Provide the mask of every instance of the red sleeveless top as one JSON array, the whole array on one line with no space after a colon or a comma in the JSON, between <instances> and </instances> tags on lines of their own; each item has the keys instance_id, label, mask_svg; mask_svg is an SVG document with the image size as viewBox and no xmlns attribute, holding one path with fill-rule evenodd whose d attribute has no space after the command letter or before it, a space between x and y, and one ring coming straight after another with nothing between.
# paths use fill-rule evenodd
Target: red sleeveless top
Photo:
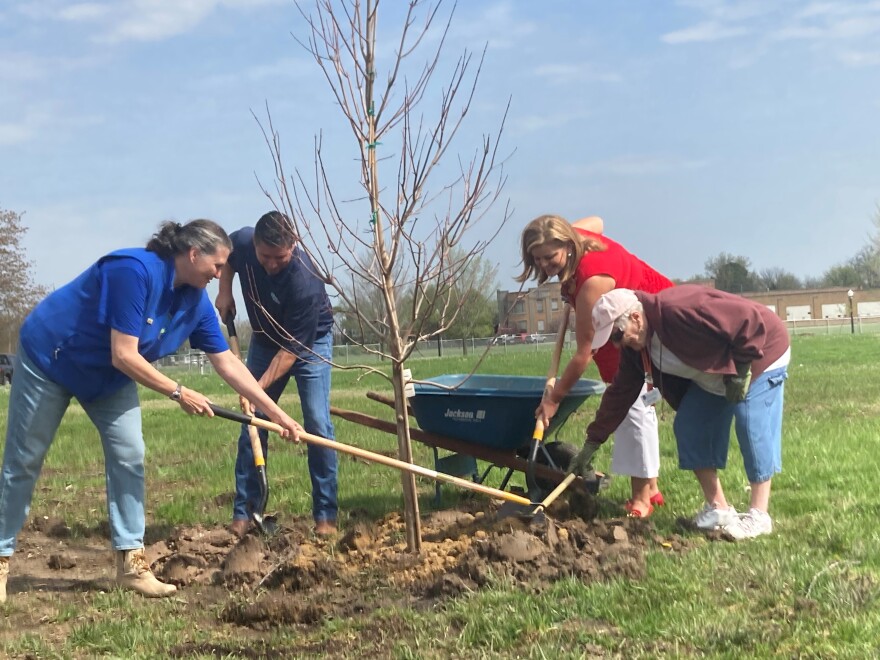
<instances>
[{"instance_id":1,"label":"red sleeveless top","mask_svg":"<svg viewBox=\"0 0 880 660\"><path fill-rule=\"evenodd\" d=\"M597 275L605 275L614 279L616 288L624 288L654 293L673 286L673 282L631 253L618 243L602 235L576 228L575 229L580 235L600 241L606 246L607 250L586 252L579 263L573 281L563 285L563 295L574 308L578 292L588 278ZM611 382L617 371L619 360L619 351L609 342L594 353L594 360L604 381Z\"/></svg>"}]
</instances>

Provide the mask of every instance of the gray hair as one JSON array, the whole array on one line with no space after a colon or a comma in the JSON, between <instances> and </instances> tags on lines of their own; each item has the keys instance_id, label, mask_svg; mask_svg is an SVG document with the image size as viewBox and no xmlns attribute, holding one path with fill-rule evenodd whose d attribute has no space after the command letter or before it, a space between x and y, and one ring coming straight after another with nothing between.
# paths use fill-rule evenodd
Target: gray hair
<instances>
[{"instance_id":1,"label":"gray hair","mask_svg":"<svg viewBox=\"0 0 880 660\"><path fill-rule=\"evenodd\" d=\"M629 321L633 312L636 312L643 316L644 315L644 311L642 303L638 301L628 310L614 321L613 328L620 330L625 330L626 325Z\"/></svg>"},{"instance_id":2,"label":"gray hair","mask_svg":"<svg viewBox=\"0 0 880 660\"><path fill-rule=\"evenodd\" d=\"M146 249L156 253L162 258L166 258L186 252L192 248L196 248L203 254L215 254L219 247L225 247L231 251L232 243L224 229L214 222L206 219L195 219L183 225L179 223L170 221L162 223L158 232L153 235L147 244Z\"/></svg>"}]
</instances>

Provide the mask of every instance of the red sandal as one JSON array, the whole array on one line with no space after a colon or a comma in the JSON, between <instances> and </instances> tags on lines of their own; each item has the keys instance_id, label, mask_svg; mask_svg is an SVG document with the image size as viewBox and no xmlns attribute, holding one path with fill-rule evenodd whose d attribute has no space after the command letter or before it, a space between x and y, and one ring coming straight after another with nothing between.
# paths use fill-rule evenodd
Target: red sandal
<instances>
[{"instance_id":1,"label":"red sandal","mask_svg":"<svg viewBox=\"0 0 880 660\"><path fill-rule=\"evenodd\" d=\"M627 512L627 518L647 518L654 512L654 508L650 503L646 512L642 512L640 509L636 508L631 505Z\"/></svg>"},{"instance_id":2,"label":"red sandal","mask_svg":"<svg viewBox=\"0 0 880 660\"><path fill-rule=\"evenodd\" d=\"M662 494L663 493L659 491L651 497L649 501L652 506L652 511L654 506L665 506L665 500ZM625 502L624 506L625 512L630 513L633 509L633 502L631 498ZM634 517L640 517L639 515Z\"/></svg>"}]
</instances>

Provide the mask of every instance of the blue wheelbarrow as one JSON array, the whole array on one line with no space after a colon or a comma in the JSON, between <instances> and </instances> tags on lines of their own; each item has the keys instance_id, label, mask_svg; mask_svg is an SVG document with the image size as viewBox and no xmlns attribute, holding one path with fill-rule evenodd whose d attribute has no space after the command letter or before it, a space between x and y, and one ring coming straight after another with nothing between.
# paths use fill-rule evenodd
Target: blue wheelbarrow
<instances>
[{"instance_id":1,"label":"blue wheelbarrow","mask_svg":"<svg viewBox=\"0 0 880 660\"><path fill-rule=\"evenodd\" d=\"M436 471L459 476L472 476L479 484L485 480L494 467L507 468L500 487L505 490L514 471L525 473L530 498L534 501L564 479L567 468L578 448L562 442L541 442L537 450L531 446L535 421L534 413L540 403L546 382L544 378L523 376L450 374L423 379L415 385L415 395L408 399L410 411L420 427L411 429L412 438L433 447ZM587 398L604 391L606 385L596 380L580 379L563 401L546 431L547 436L558 433L568 419ZM357 423L393 433L397 430L393 423L360 413L331 407L333 414ZM376 392L368 392L367 397L394 407L393 400ZM478 474L476 458L490 463L482 474ZM441 458L438 449L445 449L453 454ZM601 486L598 482L587 487L596 490Z\"/></svg>"}]
</instances>

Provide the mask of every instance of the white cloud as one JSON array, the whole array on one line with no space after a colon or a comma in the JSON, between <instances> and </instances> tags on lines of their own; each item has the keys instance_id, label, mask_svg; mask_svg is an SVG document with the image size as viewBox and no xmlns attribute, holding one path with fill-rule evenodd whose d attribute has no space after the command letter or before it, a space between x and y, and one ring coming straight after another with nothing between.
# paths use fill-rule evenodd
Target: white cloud
<instances>
[{"instance_id":1,"label":"white cloud","mask_svg":"<svg viewBox=\"0 0 880 660\"><path fill-rule=\"evenodd\" d=\"M462 5L458 7L454 23L454 37L462 38L471 43L487 43L491 51L510 48L516 45L521 45L524 37L533 34L537 29L536 24L515 13L511 3L504 1L490 5L476 15L462 21ZM481 6L477 3L469 4L468 9Z\"/></svg>"},{"instance_id":2,"label":"white cloud","mask_svg":"<svg viewBox=\"0 0 880 660\"><path fill-rule=\"evenodd\" d=\"M775 0L771 2L764 0L678 0L677 5L691 8L701 12L713 20L724 22L733 22L749 20L784 10L786 5L801 6L803 0Z\"/></svg>"},{"instance_id":3,"label":"white cloud","mask_svg":"<svg viewBox=\"0 0 880 660\"><path fill-rule=\"evenodd\" d=\"M880 1L875 0L871 2L813 2L795 15L799 18L811 18L821 16L843 16L868 13L880 11Z\"/></svg>"},{"instance_id":4,"label":"white cloud","mask_svg":"<svg viewBox=\"0 0 880 660\"><path fill-rule=\"evenodd\" d=\"M654 175L661 175L677 171L702 169L710 165L708 160L687 159L675 156L653 155L637 155L633 154L597 162L581 167L573 168L567 173L577 177L600 175L609 175L623 177L628 177Z\"/></svg>"},{"instance_id":5,"label":"white cloud","mask_svg":"<svg viewBox=\"0 0 880 660\"><path fill-rule=\"evenodd\" d=\"M108 5L96 3L81 3L72 5L61 10L58 14L59 19L65 21L78 22L97 21L109 15L112 10Z\"/></svg>"},{"instance_id":6,"label":"white cloud","mask_svg":"<svg viewBox=\"0 0 880 660\"><path fill-rule=\"evenodd\" d=\"M189 32L200 23L213 11L218 3L214 0L184 0L174 3L164 2L160 0L135 0L122 11L117 13L121 15L99 41L106 41L112 43L128 41L157 41Z\"/></svg>"},{"instance_id":7,"label":"white cloud","mask_svg":"<svg viewBox=\"0 0 880 660\"><path fill-rule=\"evenodd\" d=\"M78 130L83 128L100 124L104 122L104 118L97 115L72 115L52 106L52 104L45 104L26 108L20 117L6 122L0 121L0 145L7 146L22 144L35 140L58 140L62 138L65 131L72 129Z\"/></svg>"},{"instance_id":8,"label":"white cloud","mask_svg":"<svg viewBox=\"0 0 880 660\"><path fill-rule=\"evenodd\" d=\"M65 73L92 65L95 59L87 57L45 57L22 52L0 52L0 81L9 82L29 82L54 76L60 73Z\"/></svg>"},{"instance_id":9,"label":"white cloud","mask_svg":"<svg viewBox=\"0 0 880 660\"><path fill-rule=\"evenodd\" d=\"M36 80L44 77L48 71L48 61L26 53L7 53L0 53L0 81L11 82L20 82Z\"/></svg>"},{"instance_id":10,"label":"white cloud","mask_svg":"<svg viewBox=\"0 0 880 660\"><path fill-rule=\"evenodd\" d=\"M510 123L514 132L526 133L539 131L547 129L556 129L572 122L582 120L586 115L583 113L557 113L555 114L531 115L512 118Z\"/></svg>"},{"instance_id":11,"label":"white cloud","mask_svg":"<svg viewBox=\"0 0 880 660\"><path fill-rule=\"evenodd\" d=\"M753 64L771 49L785 42L803 42L818 46L814 52L820 57L848 66L865 66L873 63L872 51L880 33L880 0L865 0L816 1L805 4L800 0L776 0L769 2L754 0L678 0L678 4L701 14L705 20L692 26L661 35L661 40L671 46L699 42L713 42L740 36L737 47L746 52L732 52L731 67L740 68Z\"/></svg>"},{"instance_id":12,"label":"white cloud","mask_svg":"<svg viewBox=\"0 0 880 660\"><path fill-rule=\"evenodd\" d=\"M15 9L19 14L36 21L57 21L96 24L99 33L95 41L111 43L130 41L158 41L190 32L219 8L247 11L264 6L288 4L290 0L117 0L113 2L84 2L70 3L65 0L29 0L15 4Z\"/></svg>"},{"instance_id":13,"label":"white cloud","mask_svg":"<svg viewBox=\"0 0 880 660\"><path fill-rule=\"evenodd\" d=\"M714 21L700 23L688 28L667 33L661 36L661 40L667 44L674 45L697 42L711 42L747 35L750 31L743 27L729 27Z\"/></svg>"},{"instance_id":14,"label":"white cloud","mask_svg":"<svg viewBox=\"0 0 880 660\"><path fill-rule=\"evenodd\" d=\"M838 60L847 67L859 67L880 66L880 51L867 52L847 51L843 51L838 54Z\"/></svg>"},{"instance_id":15,"label":"white cloud","mask_svg":"<svg viewBox=\"0 0 880 660\"><path fill-rule=\"evenodd\" d=\"M31 139L34 133L34 127L25 122L17 123L4 123L0 122L0 146L10 146L26 142Z\"/></svg>"},{"instance_id":16,"label":"white cloud","mask_svg":"<svg viewBox=\"0 0 880 660\"><path fill-rule=\"evenodd\" d=\"M566 63L553 63L536 66L531 72L536 76L545 79L554 84L568 84L593 81L602 82L620 82L623 78L617 73L596 71L589 63L570 64Z\"/></svg>"},{"instance_id":17,"label":"white cloud","mask_svg":"<svg viewBox=\"0 0 880 660\"><path fill-rule=\"evenodd\" d=\"M298 78L313 73L315 66L313 60L290 58L282 58L274 62L258 65L236 72L225 73L208 76L197 82L197 87L205 89L213 89L237 86L244 82L251 83L271 79L277 80Z\"/></svg>"}]
</instances>

